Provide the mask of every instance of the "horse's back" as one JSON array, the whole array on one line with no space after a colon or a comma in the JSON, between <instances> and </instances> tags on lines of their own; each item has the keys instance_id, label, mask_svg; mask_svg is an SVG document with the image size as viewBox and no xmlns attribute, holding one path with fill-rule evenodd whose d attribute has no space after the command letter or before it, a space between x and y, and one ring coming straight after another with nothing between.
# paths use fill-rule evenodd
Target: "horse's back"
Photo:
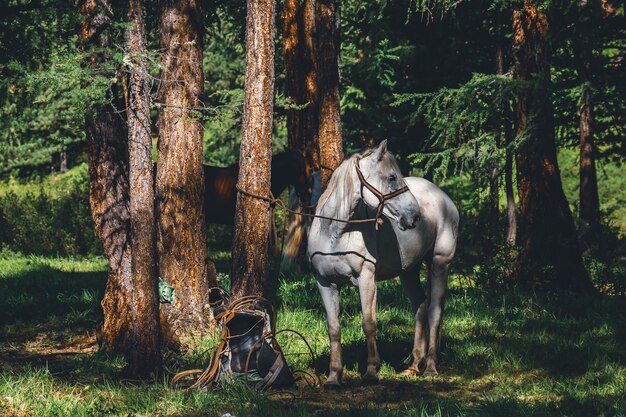
<instances>
[{"instance_id":1,"label":"horse's back","mask_svg":"<svg viewBox=\"0 0 626 417\"><path fill-rule=\"evenodd\" d=\"M456 243L459 221L459 213L454 203L446 193L433 183L421 177L405 177L406 184L411 192L417 200L420 206L422 221L428 222L435 225L437 237L434 248L435 252L443 252L442 255L453 256L456 247Z\"/></svg>"}]
</instances>

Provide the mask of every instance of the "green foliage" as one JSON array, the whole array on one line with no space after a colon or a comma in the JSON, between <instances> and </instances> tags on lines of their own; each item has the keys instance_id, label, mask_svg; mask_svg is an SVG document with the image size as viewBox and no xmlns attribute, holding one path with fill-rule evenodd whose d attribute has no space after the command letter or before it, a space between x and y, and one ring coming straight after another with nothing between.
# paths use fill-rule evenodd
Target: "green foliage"
<instances>
[{"instance_id":1,"label":"green foliage","mask_svg":"<svg viewBox=\"0 0 626 417\"><path fill-rule=\"evenodd\" d=\"M19 12L11 19L0 19L0 49L2 57L0 64L0 178L6 178L9 174L25 176L50 172L51 168L58 167L60 152L68 152L71 163L76 160L80 151L80 142L84 141L84 122L86 113L95 105L103 101L110 81L104 72L97 75L81 64L85 55L77 51L75 29L78 25L78 9L72 4L44 0L40 6L29 12Z\"/></svg>"},{"instance_id":2,"label":"green foliage","mask_svg":"<svg viewBox=\"0 0 626 417\"><path fill-rule=\"evenodd\" d=\"M394 106L398 107L406 103L413 103L416 109L413 117L423 119L430 131L430 139L426 144L428 152L415 153L412 157L413 162L428 172L432 172L437 179L445 179L450 173L459 175L464 168L476 169L484 173L493 165L493 161L502 159L503 132L510 120L506 120L505 116L511 113L510 107L519 83L506 76L482 74L474 74L470 80L456 88L444 87L433 93L396 95ZM478 175L479 178L486 179L487 175Z\"/></svg>"},{"instance_id":3,"label":"green foliage","mask_svg":"<svg viewBox=\"0 0 626 417\"><path fill-rule=\"evenodd\" d=\"M227 10L217 9L207 30L205 50L203 65L206 79L211 81L205 84L206 106L212 110L203 114L204 126L204 162L211 165L230 165L238 162L238 155L241 138L241 120L243 108L243 87L245 76L245 47L241 23L236 21L234 16L230 15Z\"/></svg>"},{"instance_id":4,"label":"green foliage","mask_svg":"<svg viewBox=\"0 0 626 417\"><path fill-rule=\"evenodd\" d=\"M87 175L87 165L83 164L67 175L61 177L54 186L41 184L39 189L32 185L24 187L13 185L4 186L9 190L0 193L0 243L1 247L27 254L74 256L96 255L101 253L101 245L95 234L88 200Z\"/></svg>"}]
</instances>

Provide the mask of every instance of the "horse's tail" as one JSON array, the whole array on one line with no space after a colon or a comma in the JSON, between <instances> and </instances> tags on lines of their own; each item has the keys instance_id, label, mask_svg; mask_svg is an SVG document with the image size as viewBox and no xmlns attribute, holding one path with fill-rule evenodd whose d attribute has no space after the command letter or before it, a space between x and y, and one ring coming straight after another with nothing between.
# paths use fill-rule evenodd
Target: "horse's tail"
<instances>
[{"instance_id":1,"label":"horse's tail","mask_svg":"<svg viewBox=\"0 0 626 417\"><path fill-rule=\"evenodd\" d=\"M305 238L308 225L308 221L307 217L300 214L291 213L289 217L289 222L283 252L283 259L288 263L293 263L302 258L302 254L306 252L306 240ZM300 203L298 196L290 188L289 203L289 208L297 213L304 213L305 210Z\"/></svg>"}]
</instances>

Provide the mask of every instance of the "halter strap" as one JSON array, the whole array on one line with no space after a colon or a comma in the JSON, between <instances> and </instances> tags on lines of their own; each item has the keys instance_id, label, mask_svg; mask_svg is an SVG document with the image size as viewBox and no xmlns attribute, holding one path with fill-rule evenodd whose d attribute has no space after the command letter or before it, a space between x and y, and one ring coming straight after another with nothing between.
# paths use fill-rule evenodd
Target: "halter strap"
<instances>
[{"instance_id":1,"label":"halter strap","mask_svg":"<svg viewBox=\"0 0 626 417\"><path fill-rule=\"evenodd\" d=\"M357 174L360 181L362 185L375 195L379 201L376 211L376 228L378 228L379 223L379 219L381 219L382 213L384 206L385 201L395 197L405 192L409 191L409 189L406 185L395 191L385 194L382 193L366 180L360 168L359 163L360 158L355 158L355 165Z\"/></svg>"}]
</instances>

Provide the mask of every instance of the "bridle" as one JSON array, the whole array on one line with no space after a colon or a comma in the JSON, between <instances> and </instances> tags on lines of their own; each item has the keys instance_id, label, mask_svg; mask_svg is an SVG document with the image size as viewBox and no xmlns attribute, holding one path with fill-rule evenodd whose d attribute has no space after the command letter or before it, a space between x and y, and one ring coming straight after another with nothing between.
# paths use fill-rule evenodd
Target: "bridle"
<instances>
[{"instance_id":1,"label":"bridle","mask_svg":"<svg viewBox=\"0 0 626 417\"><path fill-rule=\"evenodd\" d=\"M386 201L410 190L406 185L395 191L385 194L382 193L366 180L360 168L359 163L360 158L355 158L355 165L357 174L362 186L368 189L379 201L378 205L376 209L376 229L378 229L379 225L382 224L382 212Z\"/></svg>"}]
</instances>

